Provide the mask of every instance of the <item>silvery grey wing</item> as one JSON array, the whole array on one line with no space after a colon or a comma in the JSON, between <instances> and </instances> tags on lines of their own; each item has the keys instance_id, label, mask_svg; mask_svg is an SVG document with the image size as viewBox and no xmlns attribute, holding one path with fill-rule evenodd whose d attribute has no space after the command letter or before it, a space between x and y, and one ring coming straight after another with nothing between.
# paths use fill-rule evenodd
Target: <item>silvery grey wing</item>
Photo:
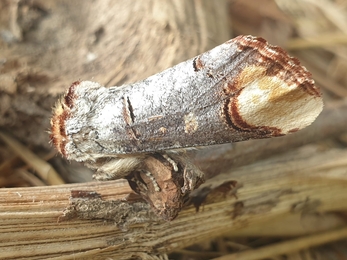
<instances>
[{"instance_id":1,"label":"silvery grey wing","mask_svg":"<svg viewBox=\"0 0 347 260\"><path fill-rule=\"evenodd\" d=\"M69 159L74 159L79 161L92 160L102 157L144 153L172 149L216 144L240 141L255 138L262 138L285 135L303 128L312 123L321 111L323 106L320 92L315 86L310 74L296 59L291 57L281 48L270 45L263 39L249 36L239 36L207 52L134 84L106 88L95 82L83 81L74 83L57 106L52 119L52 139L59 151Z\"/></svg>"}]
</instances>

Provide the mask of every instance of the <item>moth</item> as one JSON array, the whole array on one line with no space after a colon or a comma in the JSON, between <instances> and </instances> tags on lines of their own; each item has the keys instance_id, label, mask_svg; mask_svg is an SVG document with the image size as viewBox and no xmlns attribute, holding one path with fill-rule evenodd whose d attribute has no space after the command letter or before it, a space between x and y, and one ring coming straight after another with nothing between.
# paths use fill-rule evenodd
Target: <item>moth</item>
<instances>
[{"instance_id":1,"label":"moth","mask_svg":"<svg viewBox=\"0 0 347 260\"><path fill-rule=\"evenodd\" d=\"M268 44L263 38L250 36L239 36L202 54L136 83L116 87L105 87L98 83L89 81L79 81L73 83L55 107L51 121L51 141L66 159L79 161L96 170L95 179L109 179L122 178L145 167L149 157L156 158L174 171L185 173L183 182L184 190L192 190L200 181L200 177L189 183L188 179L198 170L183 157L178 155L185 149L247 140L281 136L295 132L311 124L322 110L323 104L320 91L315 85L310 73L300 64L299 60L290 56L282 48ZM146 169L144 173L154 184L154 191L158 191L162 189L150 172Z\"/></svg>"}]
</instances>

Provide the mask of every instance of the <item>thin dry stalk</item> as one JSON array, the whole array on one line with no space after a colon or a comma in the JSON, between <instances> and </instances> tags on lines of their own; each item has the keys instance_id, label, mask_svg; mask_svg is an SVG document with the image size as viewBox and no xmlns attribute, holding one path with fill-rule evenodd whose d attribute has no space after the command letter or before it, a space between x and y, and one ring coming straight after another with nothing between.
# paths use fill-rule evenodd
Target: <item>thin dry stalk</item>
<instances>
[{"instance_id":1,"label":"thin dry stalk","mask_svg":"<svg viewBox=\"0 0 347 260\"><path fill-rule=\"evenodd\" d=\"M65 183L58 173L54 169L51 165L34 154L30 150L8 135L0 131L0 137L18 156L35 170L41 178L51 185L57 185Z\"/></svg>"}]
</instances>

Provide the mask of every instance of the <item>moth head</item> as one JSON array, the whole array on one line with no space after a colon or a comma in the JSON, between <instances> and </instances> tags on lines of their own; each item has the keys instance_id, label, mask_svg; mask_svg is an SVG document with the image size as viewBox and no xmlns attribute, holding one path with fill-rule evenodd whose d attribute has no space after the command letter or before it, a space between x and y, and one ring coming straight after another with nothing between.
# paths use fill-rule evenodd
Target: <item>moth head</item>
<instances>
[{"instance_id":1,"label":"moth head","mask_svg":"<svg viewBox=\"0 0 347 260\"><path fill-rule=\"evenodd\" d=\"M315 85L311 75L306 68L301 65L298 59L291 57L286 51L279 47L271 45L261 38L243 36L235 38L240 50L249 52L248 58L243 67L239 69L238 73L235 79L225 82L223 91L230 98L227 98L223 108L224 117L229 125L242 131L256 131L265 137L270 136L280 136L297 131L311 124L321 112L323 108L323 103L320 91Z\"/></svg>"}]
</instances>

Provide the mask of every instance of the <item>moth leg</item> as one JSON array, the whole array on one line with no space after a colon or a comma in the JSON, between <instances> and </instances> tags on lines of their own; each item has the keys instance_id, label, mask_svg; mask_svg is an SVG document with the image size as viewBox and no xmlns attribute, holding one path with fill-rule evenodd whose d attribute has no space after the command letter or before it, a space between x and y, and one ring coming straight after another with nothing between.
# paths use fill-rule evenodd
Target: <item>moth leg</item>
<instances>
[{"instance_id":1,"label":"moth leg","mask_svg":"<svg viewBox=\"0 0 347 260\"><path fill-rule=\"evenodd\" d=\"M169 156L167 153L162 153L162 155L172 166L174 171L177 172L178 172L178 164L170 157Z\"/></svg>"},{"instance_id":2,"label":"moth leg","mask_svg":"<svg viewBox=\"0 0 347 260\"><path fill-rule=\"evenodd\" d=\"M161 190L161 189L153 174L149 171L145 171L145 175L150 179L153 185L155 191L158 192Z\"/></svg>"},{"instance_id":3,"label":"moth leg","mask_svg":"<svg viewBox=\"0 0 347 260\"><path fill-rule=\"evenodd\" d=\"M171 220L175 218L189 197L190 192L197 188L203 181L204 175L191 161L184 151L170 151L166 151L146 154L146 157L142 157L140 162L126 178L128 181L131 188L150 204L156 214L167 220Z\"/></svg>"},{"instance_id":4,"label":"moth leg","mask_svg":"<svg viewBox=\"0 0 347 260\"><path fill-rule=\"evenodd\" d=\"M181 190L182 194L185 194L190 192L194 190L200 186L204 181L204 174L192 161L186 154L186 150L182 149L180 150L169 150L164 153L166 154L162 154L164 158L172 164L172 161L176 166L180 165L183 169L182 173L184 182L182 186L181 185ZM170 160L167 159L169 158Z\"/></svg>"},{"instance_id":5,"label":"moth leg","mask_svg":"<svg viewBox=\"0 0 347 260\"><path fill-rule=\"evenodd\" d=\"M96 170L95 174L93 176L94 179L99 180L111 180L123 178L138 169L141 164L146 156L130 156L128 157L111 157L100 159L94 162L90 162L86 163L86 166Z\"/></svg>"},{"instance_id":6,"label":"moth leg","mask_svg":"<svg viewBox=\"0 0 347 260\"><path fill-rule=\"evenodd\" d=\"M200 186L204 181L204 174L195 164L190 161L192 160L185 160L185 158L183 158L185 167L183 172L184 184L181 190L183 194L188 193L194 190Z\"/></svg>"}]
</instances>

